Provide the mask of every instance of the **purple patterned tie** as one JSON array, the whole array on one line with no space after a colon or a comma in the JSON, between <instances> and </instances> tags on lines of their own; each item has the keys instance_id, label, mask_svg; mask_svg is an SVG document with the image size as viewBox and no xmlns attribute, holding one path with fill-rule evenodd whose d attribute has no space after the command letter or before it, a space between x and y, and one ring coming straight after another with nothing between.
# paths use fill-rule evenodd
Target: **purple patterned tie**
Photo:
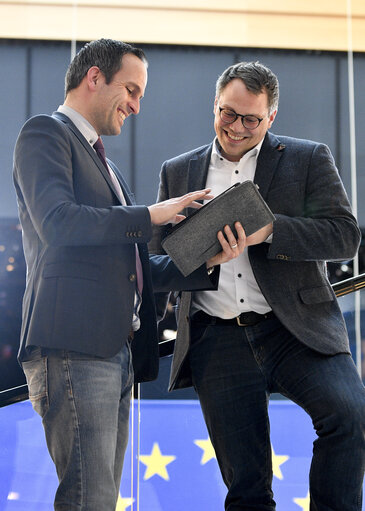
<instances>
[{"instance_id":1,"label":"purple patterned tie","mask_svg":"<svg viewBox=\"0 0 365 511\"><path fill-rule=\"evenodd\" d=\"M107 170L109 171L108 166L106 160L105 149L102 141L100 137L98 137L98 138L94 145L93 146L99 158Z\"/></svg>"},{"instance_id":2,"label":"purple patterned tie","mask_svg":"<svg viewBox=\"0 0 365 511\"><path fill-rule=\"evenodd\" d=\"M140 296L142 296L143 286L143 273L142 266L137 245L135 245L136 249L136 263L137 285ZM105 149L102 141L99 136L97 140L93 146L98 156L110 175L110 172L106 160Z\"/></svg>"}]
</instances>

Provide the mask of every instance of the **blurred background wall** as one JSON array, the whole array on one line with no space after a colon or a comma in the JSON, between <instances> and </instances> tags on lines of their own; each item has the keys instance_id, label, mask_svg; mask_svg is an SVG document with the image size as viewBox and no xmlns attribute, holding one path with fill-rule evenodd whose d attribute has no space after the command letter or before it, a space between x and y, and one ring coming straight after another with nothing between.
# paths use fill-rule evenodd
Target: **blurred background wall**
<instances>
[{"instance_id":1,"label":"blurred background wall","mask_svg":"<svg viewBox=\"0 0 365 511\"><path fill-rule=\"evenodd\" d=\"M11 177L13 148L20 128L27 118L38 113L52 113L63 101L63 80L71 55L86 41L101 37L116 38L142 46L149 60L149 81L139 116L129 118L121 136L106 139L107 153L123 170L135 192L138 202L148 204L154 201L157 191L159 168L165 159L192 148L210 142L213 136L213 106L215 81L224 68L239 60L259 60L270 67L278 76L282 88L279 110L272 132L317 140L328 143L335 157L347 190L351 195L350 161L348 67L349 49L353 57L356 134L356 161L359 198L365 192L365 148L362 141L365 128L365 97L363 90L365 79L365 3L361 0L308 0L304 2L260 0L231 0L228 7L219 0L0 0L0 64L2 72L0 83L0 218L15 218L17 212ZM359 200L359 223L365 228L365 202Z\"/></svg>"}]
</instances>

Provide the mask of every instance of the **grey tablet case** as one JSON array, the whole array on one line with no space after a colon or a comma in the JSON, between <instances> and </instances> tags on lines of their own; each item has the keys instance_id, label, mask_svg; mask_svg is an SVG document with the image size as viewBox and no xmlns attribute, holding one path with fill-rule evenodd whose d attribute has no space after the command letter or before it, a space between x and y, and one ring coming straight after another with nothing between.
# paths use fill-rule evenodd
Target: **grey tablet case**
<instances>
[{"instance_id":1,"label":"grey tablet case","mask_svg":"<svg viewBox=\"0 0 365 511\"><path fill-rule=\"evenodd\" d=\"M247 237L269 223L274 221L275 217L261 196L256 185L251 181L245 181L234 185L194 212L180 223L176 224L162 242L162 247L172 259L183 275L187 276L209 259L221 251L221 246L217 238L217 233L228 223L235 234L234 223L240 221L245 230Z\"/></svg>"}]
</instances>

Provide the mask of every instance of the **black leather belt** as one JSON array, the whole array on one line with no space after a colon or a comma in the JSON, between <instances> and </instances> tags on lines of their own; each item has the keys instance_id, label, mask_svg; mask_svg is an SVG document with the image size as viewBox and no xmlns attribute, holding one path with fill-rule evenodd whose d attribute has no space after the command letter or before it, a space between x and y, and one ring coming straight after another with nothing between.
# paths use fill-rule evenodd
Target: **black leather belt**
<instances>
[{"instance_id":1,"label":"black leather belt","mask_svg":"<svg viewBox=\"0 0 365 511\"><path fill-rule=\"evenodd\" d=\"M253 311L242 313L238 316L231 319L224 319L217 317L208 315L208 314L202 311L199 311L192 316L192 322L200 323L210 325L240 326L242 327L255 325L269 318L274 316L273 310L269 312L265 314L260 314Z\"/></svg>"}]
</instances>

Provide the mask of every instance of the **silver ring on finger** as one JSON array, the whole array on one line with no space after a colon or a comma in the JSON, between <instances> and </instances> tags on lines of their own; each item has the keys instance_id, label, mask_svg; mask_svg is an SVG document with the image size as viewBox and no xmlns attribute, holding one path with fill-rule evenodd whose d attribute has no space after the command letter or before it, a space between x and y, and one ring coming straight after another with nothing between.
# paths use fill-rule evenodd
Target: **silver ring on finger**
<instances>
[{"instance_id":1,"label":"silver ring on finger","mask_svg":"<svg viewBox=\"0 0 365 511\"><path fill-rule=\"evenodd\" d=\"M230 246L232 247L230 248L234 249L239 245L237 244L235 244Z\"/></svg>"}]
</instances>

